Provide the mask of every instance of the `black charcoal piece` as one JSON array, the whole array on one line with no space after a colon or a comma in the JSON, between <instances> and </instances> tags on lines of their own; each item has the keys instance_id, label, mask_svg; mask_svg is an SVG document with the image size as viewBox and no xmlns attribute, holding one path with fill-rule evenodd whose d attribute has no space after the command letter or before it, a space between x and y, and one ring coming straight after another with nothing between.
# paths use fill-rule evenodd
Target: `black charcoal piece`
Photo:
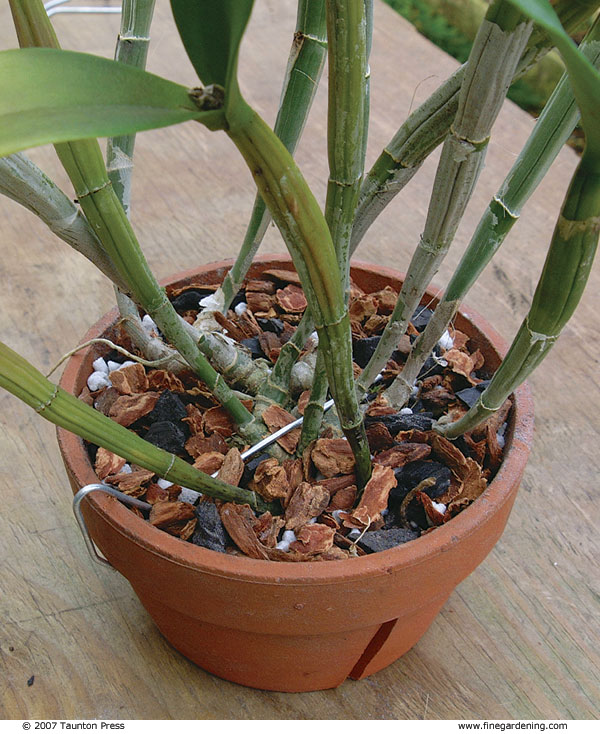
<instances>
[{"instance_id":1,"label":"black charcoal piece","mask_svg":"<svg viewBox=\"0 0 600 734\"><path fill-rule=\"evenodd\" d=\"M364 550L368 552L377 552L384 551L417 538L420 536L420 531L403 528L390 528L365 533L357 544Z\"/></svg>"},{"instance_id":2,"label":"black charcoal piece","mask_svg":"<svg viewBox=\"0 0 600 734\"><path fill-rule=\"evenodd\" d=\"M456 396L470 408L476 403L482 393L489 384L489 379L479 384L456 392Z\"/></svg>"},{"instance_id":3,"label":"black charcoal piece","mask_svg":"<svg viewBox=\"0 0 600 734\"><path fill-rule=\"evenodd\" d=\"M210 294L210 291L203 291L196 289L191 289L185 291L172 300L173 307L179 312L183 312L191 310L199 311L200 309L199 301L203 298Z\"/></svg>"},{"instance_id":4,"label":"black charcoal piece","mask_svg":"<svg viewBox=\"0 0 600 734\"><path fill-rule=\"evenodd\" d=\"M275 318L264 319L258 317L257 322L261 329L266 332L271 332L279 336L283 332L284 328L284 324L282 320Z\"/></svg>"},{"instance_id":5,"label":"black charcoal piece","mask_svg":"<svg viewBox=\"0 0 600 734\"><path fill-rule=\"evenodd\" d=\"M383 423L392 435L396 435L399 431L411 430L415 429L423 431L431 430L433 423L432 413L413 413L411 414L398 414L378 416L365 416L365 425L368 426L374 423Z\"/></svg>"},{"instance_id":6,"label":"black charcoal piece","mask_svg":"<svg viewBox=\"0 0 600 734\"><path fill-rule=\"evenodd\" d=\"M259 342L258 337L251 337L246 339L241 340L241 344L250 350L252 359L267 358L263 351L261 347Z\"/></svg>"},{"instance_id":7,"label":"black charcoal piece","mask_svg":"<svg viewBox=\"0 0 600 734\"><path fill-rule=\"evenodd\" d=\"M379 335L356 340L353 343L353 361L362 368L366 367L378 344L381 338Z\"/></svg>"},{"instance_id":8,"label":"black charcoal piece","mask_svg":"<svg viewBox=\"0 0 600 734\"><path fill-rule=\"evenodd\" d=\"M248 484L253 477L257 467L264 460L272 458L269 453L261 453L253 457L252 457L245 463L244 470L241 480L240 485L244 487Z\"/></svg>"},{"instance_id":9,"label":"black charcoal piece","mask_svg":"<svg viewBox=\"0 0 600 734\"><path fill-rule=\"evenodd\" d=\"M419 332L423 331L429 322L434 312L428 308L422 307L424 306L419 306L415 311L410 321L413 325Z\"/></svg>"},{"instance_id":10,"label":"black charcoal piece","mask_svg":"<svg viewBox=\"0 0 600 734\"><path fill-rule=\"evenodd\" d=\"M418 460L393 470L398 484L390 492L388 507L396 514L403 499L408 493L424 480L430 477L435 477L436 484L422 490L433 499L443 494L449 487L452 473L448 467L436 461Z\"/></svg>"},{"instance_id":11,"label":"black charcoal piece","mask_svg":"<svg viewBox=\"0 0 600 734\"><path fill-rule=\"evenodd\" d=\"M191 540L194 544L219 552L225 552L227 544L227 535L220 518L218 510L214 503L210 501L202 501L195 509L196 514L198 521L196 528Z\"/></svg>"},{"instance_id":12,"label":"black charcoal piece","mask_svg":"<svg viewBox=\"0 0 600 734\"><path fill-rule=\"evenodd\" d=\"M165 421L176 423L187 417L187 412L183 403L178 395L169 390L164 390L160 395L153 410L149 413L145 420L146 423L153 423Z\"/></svg>"},{"instance_id":13,"label":"black charcoal piece","mask_svg":"<svg viewBox=\"0 0 600 734\"><path fill-rule=\"evenodd\" d=\"M154 445L164 450L174 454L180 454L184 452L184 446L186 439L186 435L183 429L177 424L170 421L160 421L152 424L144 437L148 441Z\"/></svg>"}]
</instances>

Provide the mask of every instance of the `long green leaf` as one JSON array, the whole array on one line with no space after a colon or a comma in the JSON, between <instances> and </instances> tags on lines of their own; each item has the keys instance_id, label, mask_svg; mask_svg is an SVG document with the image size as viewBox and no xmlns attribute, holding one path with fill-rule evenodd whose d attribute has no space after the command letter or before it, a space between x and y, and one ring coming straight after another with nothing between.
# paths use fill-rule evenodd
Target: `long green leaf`
<instances>
[{"instance_id":1,"label":"long green leaf","mask_svg":"<svg viewBox=\"0 0 600 734\"><path fill-rule=\"evenodd\" d=\"M118 135L167 126L195 118L214 130L223 126L222 110L200 111L191 100L185 87L149 73L108 59L86 54L47 48L29 48L0 52L0 157L42 144Z\"/></svg>"},{"instance_id":2,"label":"long green leaf","mask_svg":"<svg viewBox=\"0 0 600 734\"><path fill-rule=\"evenodd\" d=\"M589 153L595 159L600 158L600 74L592 65L579 51L574 43L563 28L554 10L546 0L508 0L514 5L524 12L547 32L560 52L568 72L576 100L581 112L582 120L582 125L586 135L586 143Z\"/></svg>"},{"instance_id":3,"label":"long green leaf","mask_svg":"<svg viewBox=\"0 0 600 734\"><path fill-rule=\"evenodd\" d=\"M226 90L225 109L239 97L236 77L239 46L253 6L253 0L170 0L175 21L182 41L190 60L204 85L219 85Z\"/></svg>"}]
</instances>

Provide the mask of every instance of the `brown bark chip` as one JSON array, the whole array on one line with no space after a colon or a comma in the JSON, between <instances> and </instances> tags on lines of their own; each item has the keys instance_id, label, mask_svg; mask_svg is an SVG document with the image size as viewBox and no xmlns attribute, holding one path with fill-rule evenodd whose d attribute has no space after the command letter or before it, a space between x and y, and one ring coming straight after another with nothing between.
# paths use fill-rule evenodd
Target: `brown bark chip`
<instances>
[{"instance_id":1,"label":"brown bark chip","mask_svg":"<svg viewBox=\"0 0 600 734\"><path fill-rule=\"evenodd\" d=\"M200 455L195 460L193 466L206 474L211 475L215 472L220 470L223 464L225 458L223 454L215 451L211 451Z\"/></svg>"},{"instance_id":2,"label":"brown bark chip","mask_svg":"<svg viewBox=\"0 0 600 734\"><path fill-rule=\"evenodd\" d=\"M349 315L351 321L362 323L377 313L377 305L375 299L370 295L364 295L352 301L349 307Z\"/></svg>"},{"instance_id":3,"label":"brown bark chip","mask_svg":"<svg viewBox=\"0 0 600 734\"><path fill-rule=\"evenodd\" d=\"M371 477L366 485L359 503L358 507L350 514L353 521L365 527L381 519L381 511L387 508L389 494L392 488L396 486L396 480L394 472L392 468L375 463Z\"/></svg>"},{"instance_id":4,"label":"brown bark chip","mask_svg":"<svg viewBox=\"0 0 600 734\"><path fill-rule=\"evenodd\" d=\"M282 269L276 269L274 268L263 271L262 275L269 277L273 279L281 282L294 284L300 286L301 281L298 275L295 271L290 271Z\"/></svg>"},{"instance_id":5,"label":"brown bark chip","mask_svg":"<svg viewBox=\"0 0 600 734\"><path fill-rule=\"evenodd\" d=\"M128 365L110 373L111 385L116 388L120 394L127 395L131 395L146 392L148 389L148 379L144 368L141 364L137 363L132 365Z\"/></svg>"},{"instance_id":6,"label":"brown bark chip","mask_svg":"<svg viewBox=\"0 0 600 734\"><path fill-rule=\"evenodd\" d=\"M455 475L461 479L465 476L467 465L467 460L462 453L451 441L440 435L434 434L431 439L431 444L434 454L442 463L446 464Z\"/></svg>"},{"instance_id":7,"label":"brown bark chip","mask_svg":"<svg viewBox=\"0 0 600 734\"><path fill-rule=\"evenodd\" d=\"M307 303L306 298L301 288L297 285L289 284L283 289L278 290L275 295L276 300L281 309L287 313L301 313L306 309Z\"/></svg>"},{"instance_id":8,"label":"brown bark chip","mask_svg":"<svg viewBox=\"0 0 600 734\"><path fill-rule=\"evenodd\" d=\"M233 486L238 486L244 470L244 463L239 450L233 446L226 454L219 471L218 478L223 481Z\"/></svg>"},{"instance_id":9,"label":"brown bark chip","mask_svg":"<svg viewBox=\"0 0 600 734\"><path fill-rule=\"evenodd\" d=\"M257 559L268 559L267 550L258 539L253 529L252 523L249 518L246 510L251 510L249 506L237 505L233 503L224 503L219 509L221 520L226 530L238 548L249 557Z\"/></svg>"},{"instance_id":10,"label":"brown bark chip","mask_svg":"<svg viewBox=\"0 0 600 734\"><path fill-rule=\"evenodd\" d=\"M118 423L123 426L127 427L152 411L159 397L159 393L155 392L145 392L147 393L136 395L123 395L117 398L112 405L109 412L109 416Z\"/></svg>"},{"instance_id":11,"label":"brown bark chip","mask_svg":"<svg viewBox=\"0 0 600 734\"><path fill-rule=\"evenodd\" d=\"M259 516L253 524L253 530L260 542L265 546L269 548L275 548L279 532L284 524L284 519L280 516L274 516L268 511Z\"/></svg>"},{"instance_id":12,"label":"brown bark chip","mask_svg":"<svg viewBox=\"0 0 600 734\"><path fill-rule=\"evenodd\" d=\"M293 493L285 512L285 527L292 530L305 524L310 520L318 516L327 508L330 498L329 492L320 485L311 485L306 482L302 482Z\"/></svg>"},{"instance_id":13,"label":"brown bark chip","mask_svg":"<svg viewBox=\"0 0 600 734\"><path fill-rule=\"evenodd\" d=\"M392 313L395 307L398 296L398 294L394 289L387 285L384 289L372 294L373 297L377 305L377 313L388 315Z\"/></svg>"},{"instance_id":14,"label":"brown bark chip","mask_svg":"<svg viewBox=\"0 0 600 734\"><path fill-rule=\"evenodd\" d=\"M370 450L374 454L391 448L395 443L394 439L387 428L383 423L374 423L367 426L366 431L367 438Z\"/></svg>"},{"instance_id":15,"label":"brown bark chip","mask_svg":"<svg viewBox=\"0 0 600 734\"><path fill-rule=\"evenodd\" d=\"M327 509L330 512L338 510L350 511L355 504L357 493L357 489L356 485L351 485L339 490L333 495Z\"/></svg>"},{"instance_id":16,"label":"brown bark chip","mask_svg":"<svg viewBox=\"0 0 600 734\"><path fill-rule=\"evenodd\" d=\"M124 458L120 457L104 448L100 447L97 452L95 462L95 472L99 480L103 480L110 475L118 474L127 461Z\"/></svg>"},{"instance_id":17,"label":"brown bark chip","mask_svg":"<svg viewBox=\"0 0 600 734\"><path fill-rule=\"evenodd\" d=\"M289 485L285 469L280 466L276 458L271 458L263 461L259 464L250 483L250 487L268 501L287 497L289 489Z\"/></svg>"},{"instance_id":18,"label":"brown bark chip","mask_svg":"<svg viewBox=\"0 0 600 734\"><path fill-rule=\"evenodd\" d=\"M292 415L278 405L271 405L264 410L261 417L264 422L272 433L294 421L295 419ZM294 454L300 437L301 431L300 427L292 430L276 441L287 453Z\"/></svg>"},{"instance_id":19,"label":"brown bark chip","mask_svg":"<svg viewBox=\"0 0 600 734\"><path fill-rule=\"evenodd\" d=\"M159 369L155 370L150 370L147 375L148 383L148 387L150 390L160 392L166 389L175 392L183 392L184 388L183 384L177 376L166 370Z\"/></svg>"},{"instance_id":20,"label":"brown bark chip","mask_svg":"<svg viewBox=\"0 0 600 734\"><path fill-rule=\"evenodd\" d=\"M440 512L434 505L433 501L424 491L419 491L414 494L418 500L422 504L428 519L433 526L438 526L444 523L450 516L445 513Z\"/></svg>"},{"instance_id":21,"label":"brown bark chip","mask_svg":"<svg viewBox=\"0 0 600 734\"><path fill-rule=\"evenodd\" d=\"M118 486L119 490L128 495L135 497L142 495L147 490L143 485L147 484L154 476L154 471L143 469L138 469L134 471L126 473L121 473L107 477L107 482Z\"/></svg>"},{"instance_id":22,"label":"brown bark chip","mask_svg":"<svg viewBox=\"0 0 600 734\"><path fill-rule=\"evenodd\" d=\"M224 455L228 452L228 447L222 436L218 433L214 433L207 437L199 435L193 435L185 444L186 451L195 459L202 454L216 451Z\"/></svg>"},{"instance_id":23,"label":"brown bark chip","mask_svg":"<svg viewBox=\"0 0 600 734\"><path fill-rule=\"evenodd\" d=\"M334 496L339 491L356 484L356 478L355 474L348 474L318 481L318 484L328 490L330 496Z\"/></svg>"},{"instance_id":24,"label":"brown bark chip","mask_svg":"<svg viewBox=\"0 0 600 734\"><path fill-rule=\"evenodd\" d=\"M195 510L193 506L188 503L175 501L177 502L158 502L153 505L150 512L149 521L152 525L173 535L179 535L183 528L190 520L195 519Z\"/></svg>"},{"instance_id":25,"label":"brown bark chip","mask_svg":"<svg viewBox=\"0 0 600 734\"><path fill-rule=\"evenodd\" d=\"M475 369L478 361L477 352L475 355L471 355L454 348L444 353L443 357L448 363L452 371L465 377L471 385L476 385L482 381L478 378L471 376Z\"/></svg>"},{"instance_id":26,"label":"brown bark chip","mask_svg":"<svg viewBox=\"0 0 600 734\"><path fill-rule=\"evenodd\" d=\"M235 429L234 423L224 408L220 406L219 407L211 408L204 413L203 422L203 426L204 430L207 434L211 434L216 431L224 438L230 437L234 433Z\"/></svg>"},{"instance_id":27,"label":"brown bark chip","mask_svg":"<svg viewBox=\"0 0 600 734\"><path fill-rule=\"evenodd\" d=\"M347 440L341 439L318 439L312 451L311 456L313 462L319 471L326 477L332 477L338 474L348 474L352 472L354 468L355 462L351 447Z\"/></svg>"},{"instance_id":28,"label":"brown bark chip","mask_svg":"<svg viewBox=\"0 0 600 734\"><path fill-rule=\"evenodd\" d=\"M297 540L290 544L290 550L308 554L318 554L326 552L333 547L335 533L335 529L323 524L316 523L312 524L306 524L299 529L296 533Z\"/></svg>"},{"instance_id":29,"label":"brown bark chip","mask_svg":"<svg viewBox=\"0 0 600 734\"><path fill-rule=\"evenodd\" d=\"M145 497L145 501L152 505L158 502L168 501L169 497L169 494L166 489L161 488L157 483L151 483L148 487L146 491Z\"/></svg>"},{"instance_id":30,"label":"brown bark chip","mask_svg":"<svg viewBox=\"0 0 600 734\"><path fill-rule=\"evenodd\" d=\"M112 386L101 391L93 401L93 405L95 409L107 416L109 415L112 406L120 394L117 389Z\"/></svg>"},{"instance_id":31,"label":"brown bark chip","mask_svg":"<svg viewBox=\"0 0 600 734\"><path fill-rule=\"evenodd\" d=\"M427 458L431 453L431 447L423 443L401 443L390 448L378 454L374 458L374 462L386 466L393 468L399 468L411 462L421 460Z\"/></svg>"},{"instance_id":32,"label":"brown bark chip","mask_svg":"<svg viewBox=\"0 0 600 734\"><path fill-rule=\"evenodd\" d=\"M273 306L274 302L273 296L263 292L246 292L246 300L249 308L253 314L259 314L268 313Z\"/></svg>"},{"instance_id":33,"label":"brown bark chip","mask_svg":"<svg viewBox=\"0 0 600 734\"><path fill-rule=\"evenodd\" d=\"M264 331L258 336L260 346L263 352L271 362L275 363L280 353L282 344L278 336L272 332Z\"/></svg>"},{"instance_id":34,"label":"brown bark chip","mask_svg":"<svg viewBox=\"0 0 600 734\"><path fill-rule=\"evenodd\" d=\"M192 404L188 404L186 407L187 417L182 419L188 426L192 436L203 436L204 434L202 426L203 422L203 417L201 412L198 407Z\"/></svg>"},{"instance_id":35,"label":"brown bark chip","mask_svg":"<svg viewBox=\"0 0 600 734\"><path fill-rule=\"evenodd\" d=\"M301 459L285 459L282 465L286 472L288 483L288 492L285 498L281 498L282 505L285 509L288 505L292 495L295 490L303 480L303 468Z\"/></svg>"},{"instance_id":36,"label":"brown bark chip","mask_svg":"<svg viewBox=\"0 0 600 734\"><path fill-rule=\"evenodd\" d=\"M276 290L275 284L269 280L253 279L249 279L246 284L245 288L247 293L252 291L265 293L273 295Z\"/></svg>"}]
</instances>

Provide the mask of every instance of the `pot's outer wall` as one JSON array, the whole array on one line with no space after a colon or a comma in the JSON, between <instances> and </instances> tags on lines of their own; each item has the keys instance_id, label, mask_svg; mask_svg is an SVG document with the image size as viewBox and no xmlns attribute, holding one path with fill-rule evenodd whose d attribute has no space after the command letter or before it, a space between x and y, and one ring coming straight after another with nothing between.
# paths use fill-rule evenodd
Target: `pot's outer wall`
<instances>
[{"instance_id":1,"label":"pot's outer wall","mask_svg":"<svg viewBox=\"0 0 600 734\"><path fill-rule=\"evenodd\" d=\"M483 496L448 524L412 542L384 552L345 561L305 563L275 563L216 553L184 542L150 526L110 496L97 493L87 499L83 509L90 533L105 556L128 580L164 635L177 649L205 669L227 679L250 686L283 691L307 691L337 686L349 676L360 678L375 672L397 659L420 639L456 585L477 567L496 543L505 527L529 453L533 430L531 395L525 384L516 391L504 463ZM454 323L482 350L488 366L496 367L506 348L498 334L477 315L464 308ZM81 439L59 428L59 443L73 491L97 481ZM354 262L351 277L368 293L390 285L398 291L402 276L390 269ZM61 387L77 395L82 390L98 352L93 346L71 357L61 380ZM226 261L174 276L168 281L179 286L189 282L217 283L232 262ZM249 275L255 277L268 268L293 269L289 257L265 256L258 258ZM117 318L115 310L104 317L83 338L87 341L108 331Z\"/></svg>"}]
</instances>

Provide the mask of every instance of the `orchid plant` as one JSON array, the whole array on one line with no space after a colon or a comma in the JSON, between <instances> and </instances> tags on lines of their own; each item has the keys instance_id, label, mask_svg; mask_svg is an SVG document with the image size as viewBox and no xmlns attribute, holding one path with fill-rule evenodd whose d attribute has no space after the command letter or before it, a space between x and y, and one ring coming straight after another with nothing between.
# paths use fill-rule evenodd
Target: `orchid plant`
<instances>
[{"instance_id":1,"label":"orchid plant","mask_svg":"<svg viewBox=\"0 0 600 734\"><path fill-rule=\"evenodd\" d=\"M372 469L361 403L392 354L450 246L484 161L492 128L511 82L554 45L561 52L567 70L518 158L487 209L431 320L415 342L403 370L384 393L390 405L400 411L410 397L424 362L447 329L466 293L506 238L522 208L579 120L586 134L586 146L564 201L532 304L502 364L474 406L458 421L439 420L434 429L451 440L469 430L492 414L543 359L577 306L591 267L600 229L600 74L600 21L595 21L579 49L567 34L600 8L598 1L492 0L467 61L408 117L368 171L365 164L369 109L369 54L372 30L372 0L298 0L297 22L274 130L265 123L242 94L237 78L238 52L254 0L170 0L183 45L201 81L185 87L144 71L154 0L123 0L121 29L114 60L61 49L41 0L9 0L21 49L0 52L0 191L34 212L57 235L93 262L113 282L124 326L143 358L191 368L228 412L243 443L255 444L268 433L260 415L272 403L290 408L290 380L297 359L313 330L318 333L318 349L299 447L304 447L319 434L328 389L333 397L341 429L353 449L358 485L367 483ZM202 330L180 318L149 268L128 217L135 133L187 121L199 122L198 136L224 132L246 161L257 187L256 201L238 257L203 312L228 312L272 218L290 253L309 306L271 371L212 329L208 317ZM391 316L373 356L356 380L353 373L349 313L350 259L376 217L408 183L428 155L440 144L442 149L426 221ZM259 495L203 474L185 461L149 443L56 386L6 345L0 344L0 384L47 419L171 481L216 498L247 503L259 511L270 506ZM327 131L329 168L325 212L321 209L293 158L327 57L329 82ZM75 189L76 204L35 166L22 150L51 142ZM154 320L164 338L150 337L140 324L140 308ZM253 397L253 410L245 406L238 389ZM109 138L106 156L100 150L97 137Z\"/></svg>"}]
</instances>

